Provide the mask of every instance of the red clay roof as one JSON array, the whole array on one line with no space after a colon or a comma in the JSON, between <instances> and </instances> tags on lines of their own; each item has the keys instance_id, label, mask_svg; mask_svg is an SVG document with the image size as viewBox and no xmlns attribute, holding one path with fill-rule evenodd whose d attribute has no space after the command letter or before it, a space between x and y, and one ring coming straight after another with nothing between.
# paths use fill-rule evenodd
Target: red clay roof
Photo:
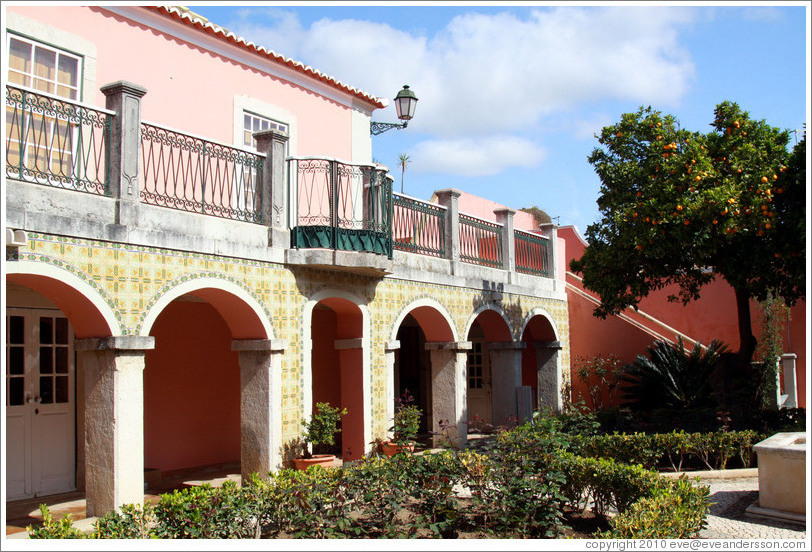
<instances>
[{"instance_id":1,"label":"red clay roof","mask_svg":"<svg viewBox=\"0 0 812 552\"><path fill-rule=\"evenodd\" d=\"M331 86L346 93L350 94L379 108L384 108L388 104L382 99L345 84L336 79L300 62L296 61L248 41L221 27L210 22L186 9L172 6L143 6L184 24L202 31L222 40L264 57Z\"/></svg>"}]
</instances>

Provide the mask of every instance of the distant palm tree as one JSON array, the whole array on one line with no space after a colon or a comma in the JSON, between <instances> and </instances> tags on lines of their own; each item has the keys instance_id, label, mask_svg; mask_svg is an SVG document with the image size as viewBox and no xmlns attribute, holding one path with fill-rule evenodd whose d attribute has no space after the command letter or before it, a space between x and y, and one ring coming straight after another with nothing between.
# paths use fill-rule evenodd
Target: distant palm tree
<instances>
[{"instance_id":1,"label":"distant palm tree","mask_svg":"<svg viewBox=\"0 0 812 552\"><path fill-rule=\"evenodd\" d=\"M400 166L402 170L401 183L401 194L404 191L403 186L403 181L406 168L406 165L411 162L410 156L404 153L398 156Z\"/></svg>"}]
</instances>

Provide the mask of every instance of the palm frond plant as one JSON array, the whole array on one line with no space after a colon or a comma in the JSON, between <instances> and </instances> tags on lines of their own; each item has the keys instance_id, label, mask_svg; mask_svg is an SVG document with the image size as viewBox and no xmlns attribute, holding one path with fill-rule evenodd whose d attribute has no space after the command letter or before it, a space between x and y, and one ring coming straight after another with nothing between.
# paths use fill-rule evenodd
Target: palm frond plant
<instances>
[{"instance_id":1,"label":"palm frond plant","mask_svg":"<svg viewBox=\"0 0 812 552\"><path fill-rule=\"evenodd\" d=\"M711 375L718 363L721 355L727 351L727 346L715 339L704 351L699 341L690 351L686 351L681 337L676 344L658 340L647 348L648 358L639 354L634 362L625 366L624 371L619 378L625 384L623 391L629 407L641 411L650 411L658 409L688 410L698 408L707 408L714 404L713 390L710 381Z\"/></svg>"}]
</instances>

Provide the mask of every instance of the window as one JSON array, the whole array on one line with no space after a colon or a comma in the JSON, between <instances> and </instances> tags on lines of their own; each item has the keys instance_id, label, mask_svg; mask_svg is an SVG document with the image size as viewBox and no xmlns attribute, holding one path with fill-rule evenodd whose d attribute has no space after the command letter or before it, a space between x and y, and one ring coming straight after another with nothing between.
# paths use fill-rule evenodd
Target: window
<instances>
[{"instance_id":1,"label":"window","mask_svg":"<svg viewBox=\"0 0 812 552\"><path fill-rule=\"evenodd\" d=\"M256 149L256 142L253 137L253 133L263 130L277 129L287 133L290 130L287 124L267 118L245 111L244 113L243 136L243 146L246 147Z\"/></svg>"},{"instance_id":2,"label":"window","mask_svg":"<svg viewBox=\"0 0 812 552\"><path fill-rule=\"evenodd\" d=\"M36 181L71 182L76 153L77 124L60 115L60 111L65 114L64 105L60 100L38 99L31 92L18 92L20 100L27 96L33 99L17 102L7 101L6 118L7 167L13 167L20 175L24 172L33 176ZM81 57L17 36L8 36L8 82L11 87L20 86L69 100L78 100L81 68ZM35 100L39 107L33 110L29 107Z\"/></svg>"},{"instance_id":3,"label":"window","mask_svg":"<svg viewBox=\"0 0 812 552\"><path fill-rule=\"evenodd\" d=\"M79 96L79 81L82 58L20 37L9 36L8 50L9 64L8 82L65 98L76 100Z\"/></svg>"},{"instance_id":4,"label":"window","mask_svg":"<svg viewBox=\"0 0 812 552\"><path fill-rule=\"evenodd\" d=\"M467 353L468 361L468 365L467 369L468 373L468 389L483 389L483 363L482 342L473 341L472 344L472 349Z\"/></svg>"}]
</instances>

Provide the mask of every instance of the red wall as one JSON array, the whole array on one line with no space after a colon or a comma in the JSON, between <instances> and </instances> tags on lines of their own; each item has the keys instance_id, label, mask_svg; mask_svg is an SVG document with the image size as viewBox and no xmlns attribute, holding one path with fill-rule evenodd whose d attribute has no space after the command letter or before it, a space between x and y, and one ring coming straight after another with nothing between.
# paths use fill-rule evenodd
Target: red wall
<instances>
[{"instance_id":1,"label":"red wall","mask_svg":"<svg viewBox=\"0 0 812 552\"><path fill-rule=\"evenodd\" d=\"M231 335L222 318L212 306L203 302L173 301L158 317L151 333L155 337L156 349L147 352L144 376L145 467L167 471L206 465L240 461L240 386L238 356L231 349Z\"/></svg>"},{"instance_id":2,"label":"red wall","mask_svg":"<svg viewBox=\"0 0 812 552\"><path fill-rule=\"evenodd\" d=\"M722 340L732 352L739 349L738 320L734 291L723 279L719 278L702 288L701 298L686 305L667 301L668 295L676 293L678 286L670 286L652 293L640 302L640 311L650 315L666 325L706 345L713 339ZM573 361L580 356L616 354L625 362L631 362L637 354L645 354L645 349L655 338L616 316L602 320L592 316L595 305L568 286L582 287L574 277L567 276L568 289L571 353ZM797 354L797 385L800 405L806 407L807 338L806 305L802 300L791 311L791 321L789 329L789 340L785 337L785 351ZM566 241L567 271L570 260L582 256L587 245L574 227L558 228L558 235ZM751 301L752 333L759 339L761 331L761 312L757 301ZM629 311L632 317L647 324L650 328L661 334L666 332L662 326L646 322L643 318ZM585 389L577 380L574 361L572 367L573 390L580 393Z\"/></svg>"}]
</instances>

